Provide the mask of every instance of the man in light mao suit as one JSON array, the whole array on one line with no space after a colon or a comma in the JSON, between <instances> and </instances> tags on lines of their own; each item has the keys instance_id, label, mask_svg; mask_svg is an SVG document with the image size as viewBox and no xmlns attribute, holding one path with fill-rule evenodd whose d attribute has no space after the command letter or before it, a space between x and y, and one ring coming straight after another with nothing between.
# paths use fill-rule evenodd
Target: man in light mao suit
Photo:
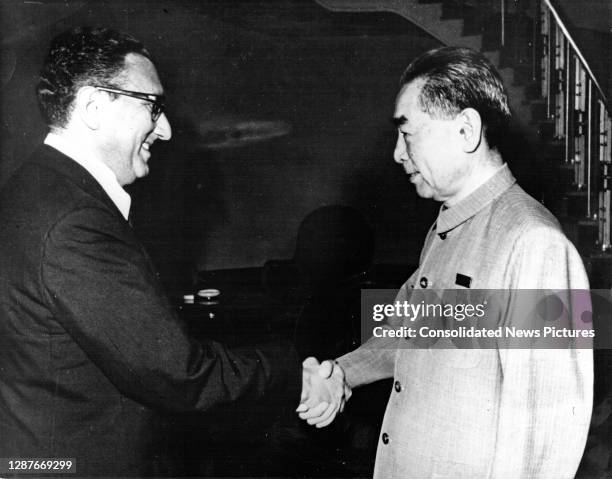
<instances>
[{"instance_id":1,"label":"man in light mao suit","mask_svg":"<svg viewBox=\"0 0 612 479\"><path fill-rule=\"evenodd\" d=\"M393 159L403 166L419 196L442 202L441 209L425 240L418 268L399 291L398 300L409 300L414 291L428 289L533 289L588 290L588 282L580 256L561 230L554 216L519 187L498 149L510 117L507 98L499 75L483 55L468 49L445 47L425 53L410 64L403 76L393 115L399 132ZM520 478L569 478L575 475L584 448L591 414L593 370L591 349L429 349L406 346L406 340L372 338L358 349L336 360L351 389L389 376L394 379L377 449L375 477L380 479L467 478L515 479ZM314 408L300 415L314 425L319 421ZM512 311L506 311L506 316L512 325Z\"/></svg>"}]
</instances>

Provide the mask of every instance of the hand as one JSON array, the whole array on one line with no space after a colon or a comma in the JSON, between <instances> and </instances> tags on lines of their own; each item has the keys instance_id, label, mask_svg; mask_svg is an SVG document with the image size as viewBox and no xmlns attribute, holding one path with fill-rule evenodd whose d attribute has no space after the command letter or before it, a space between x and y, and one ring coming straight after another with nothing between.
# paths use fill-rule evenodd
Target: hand
<instances>
[{"instance_id":1,"label":"hand","mask_svg":"<svg viewBox=\"0 0 612 479\"><path fill-rule=\"evenodd\" d=\"M303 385L301 402L297 410L299 416L310 424L320 428L327 426L332 422L338 413L343 411L345 403L351 396L351 388L345 383L344 372L340 366L331 361L325 361L320 364L315 358L309 357L303 363Z\"/></svg>"}]
</instances>

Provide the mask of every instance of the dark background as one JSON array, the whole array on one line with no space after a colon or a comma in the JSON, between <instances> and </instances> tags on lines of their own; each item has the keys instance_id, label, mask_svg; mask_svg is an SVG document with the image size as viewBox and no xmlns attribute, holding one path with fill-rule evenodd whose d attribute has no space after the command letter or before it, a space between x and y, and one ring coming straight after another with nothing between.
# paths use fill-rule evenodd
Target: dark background
<instances>
[{"instance_id":1,"label":"dark background","mask_svg":"<svg viewBox=\"0 0 612 479\"><path fill-rule=\"evenodd\" d=\"M1 2L0 185L47 134L36 105L34 87L50 38L73 25L100 25L128 31L143 41L153 53L168 96L168 114L174 136L169 144L158 143L154 150L150 176L131 187L137 228L163 272L179 264L195 270L261 266L267 259L292 257L298 225L309 212L326 204L344 204L360 210L376 230L376 263L415 264L426 231L435 216L437 204L417 198L401 168L392 162L395 134L390 122L399 75L415 55L439 43L399 15L388 13L332 13L310 0L253 2L222 1L20 1L10 0ZM215 128L235 125L241 121L276 121L290 127L289 134L237 147L207 148ZM579 2L571 1L570 11L579 12L577 31L587 39L585 51L605 74L607 54L594 55L607 40L601 8L576 8ZM605 85L611 84L607 76L599 80ZM588 29L590 10L594 28Z\"/></svg>"}]
</instances>

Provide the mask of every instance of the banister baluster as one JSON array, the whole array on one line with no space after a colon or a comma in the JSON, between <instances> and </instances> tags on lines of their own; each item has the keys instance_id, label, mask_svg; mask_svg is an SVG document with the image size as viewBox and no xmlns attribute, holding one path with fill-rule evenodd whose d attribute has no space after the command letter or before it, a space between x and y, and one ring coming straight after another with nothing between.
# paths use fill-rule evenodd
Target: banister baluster
<instances>
[{"instance_id":1,"label":"banister baluster","mask_svg":"<svg viewBox=\"0 0 612 479\"><path fill-rule=\"evenodd\" d=\"M565 41L562 33L558 26L555 26L555 112L555 138L559 139L563 139L565 135L564 129L565 121L565 116L564 112L565 106L565 87L564 83L565 71Z\"/></svg>"},{"instance_id":2,"label":"banister baluster","mask_svg":"<svg viewBox=\"0 0 612 479\"><path fill-rule=\"evenodd\" d=\"M611 199L612 195L610 181L610 168L612 161L610 154L610 147L612 139L612 131L610 119L603 100L598 100L599 120L598 122L599 138L598 158L601 169L600 191L598 195L599 199L599 218L598 225L599 229L598 236L600 249L604 252L610 249L611 233Z\"/></svg>"},{"instance_id":3,"label":"banister baluster","mask_svg":"<svg viewBox=\"0 0 612 479\"><path fill-rule=\"evenodd\" d=\"M574 149L575 175L575 180L576 184L579 189L583 188L585 183L585 155L586 151L585 136L585 122L586 78L585 72L579 59L575 57L575 89L574 114L573 118L574 124Z\"/></svg>"},{"instance_id":4,"label":"banister baluster","mask_svg":"<svg viewBox=\"0 0 612 479\"><path fill-rule=\"evenodd\" d=\"M601 251L608 252L612 247L611 211L612 193L612 128L607 98L585 59L551 0L538 0L539 4L540 34L542 51L539 55L542 69L541 82L542 93L545 98L548 118L554 120L554 137L558 140L564 140L565 160L573 170L575 187L583 192L569 196L571 201L582 201L586 196L586 205L575 208L571 211L580 211L579 215L584 217L579 224L588 227L596 226L598 230L593 240Z\"/></svg>"},{"instance_id":5,"label":"banister baluster","mask_svg":"<svg viewBox=\"0 0 612 479\"><path fill-rule=\"evenodd\" d=\"M552 41L551 37L550 20L550 12L543 1L541 4L541 29L542 45L541 68L542 72L541 77L541 91L547 103L547 118L550 118L552 113L551 84L551 79L550 70Z\"/></svg>"},{"instance_id":6,"label":"banister baluster","mask_svg":"<svg viewBox=\"0 0 612 479\"><path fill-rule=\"evenodd\" d=\"M587 197L587 210L586 215L590 220L592 213L592 184L591 182L593 173L592 168L592 110L591 106L592 100L592 84L590 79L586 79L586 98L585 102L586 116L586 161L585 170Z\"/></svg>"}]
</instances>

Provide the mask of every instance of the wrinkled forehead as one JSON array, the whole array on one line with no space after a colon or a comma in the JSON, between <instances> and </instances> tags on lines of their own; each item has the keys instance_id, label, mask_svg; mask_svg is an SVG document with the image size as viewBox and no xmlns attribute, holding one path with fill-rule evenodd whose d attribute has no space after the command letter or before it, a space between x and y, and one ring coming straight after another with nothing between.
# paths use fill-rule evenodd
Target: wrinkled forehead
<instances>
[{"instance_id":1,"label":"wrinkled forehead","mask_svg":"<svg viewBox=\"0 0 612 479\"><path fill-rule=\"evenodd\" d=\"M144 56L138 54L130 53L125 57L125 68L121 79L124 87L126 89L148 93L163 95L163 88L156 69L152 62Z\"/></svg>"}]
</instances>

